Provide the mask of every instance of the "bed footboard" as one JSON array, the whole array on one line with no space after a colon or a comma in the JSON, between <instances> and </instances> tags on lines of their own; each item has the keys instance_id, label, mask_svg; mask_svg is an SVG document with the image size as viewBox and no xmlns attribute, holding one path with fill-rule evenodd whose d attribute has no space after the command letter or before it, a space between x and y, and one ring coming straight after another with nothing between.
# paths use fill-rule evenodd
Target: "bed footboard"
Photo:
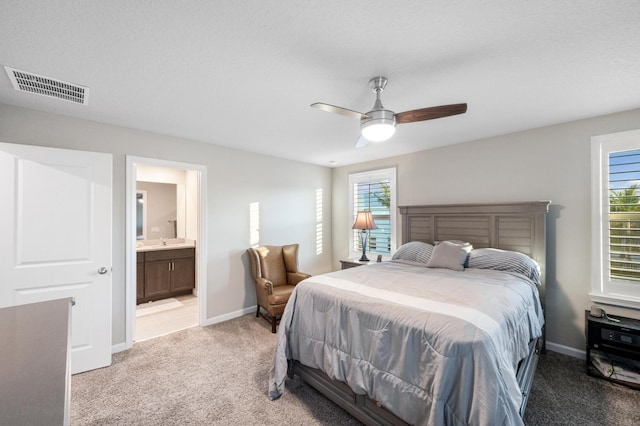
<instances>
[{"instance_id":1,"label":"bed footboard","mask_svg":"<svg viewBox=\"0 0 640 426\"><path fill-rule=\"evenodd\" d=\"M374 401L366 396L354 393L349 386L342 382L330 378L320 370L305 366L297 361L293 361L291 373L297 375L303 380L335 403L360 421L366 425L403 426L409 426L404 422L378 403Z\"/></svg>"},{"instance_id":2,"label":"bed footboard","mask_svg":"<svg viewBox=\"0 0 640 426\"><path fill-rule=\"evenodd\" d=\"M363 423L370 426L404 426L409 425L397 417L379 403L366 396L354 393L349 386L342 382L330 378L320 370L308 367L294 360L291 365L290 376L297 375L303 380L339 406ZM534 339L529 344L529 354L520 362L516 376L523 396L519 412L521 418L524 418L525 411L539 358L541 339Z\"/></svg>"}]
</instances>

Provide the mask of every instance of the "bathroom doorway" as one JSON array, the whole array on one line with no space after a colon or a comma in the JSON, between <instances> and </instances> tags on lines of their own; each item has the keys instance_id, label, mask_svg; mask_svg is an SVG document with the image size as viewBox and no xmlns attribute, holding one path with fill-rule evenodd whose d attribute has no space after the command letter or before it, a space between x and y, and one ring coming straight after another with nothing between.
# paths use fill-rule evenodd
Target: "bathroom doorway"
<instances>
[{"instance_id":1,"label":"bathroom doorway","mask_svg":"<svg viewBox=\"0 0 640 426\"><path fill-rule=\"evenodd\" d=\"M190 327L204 324L206 316L206 281L205 254L206 250L205 231L206 166L127 156L127 281L126 344L128 349L135 343Z\"/></svg>"}]
</instances>

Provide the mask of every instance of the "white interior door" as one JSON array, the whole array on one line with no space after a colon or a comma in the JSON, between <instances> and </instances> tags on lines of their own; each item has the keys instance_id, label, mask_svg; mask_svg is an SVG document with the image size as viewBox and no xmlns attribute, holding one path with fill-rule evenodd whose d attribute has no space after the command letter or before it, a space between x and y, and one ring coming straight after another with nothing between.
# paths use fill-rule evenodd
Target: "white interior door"
<instances>
[{"instance_id":1,"label":"white interior door","mask_svg":"<svg viewBox=\"0 0 640 426\"><path fill-rule=\"evenodd\" d=\"M19 305L73 296L71 343L71 372L76 373L110 365L111 361L111 278L112 156L108 154L0 143L0 254L0 307Z\"/></svg>"}]
</instances>

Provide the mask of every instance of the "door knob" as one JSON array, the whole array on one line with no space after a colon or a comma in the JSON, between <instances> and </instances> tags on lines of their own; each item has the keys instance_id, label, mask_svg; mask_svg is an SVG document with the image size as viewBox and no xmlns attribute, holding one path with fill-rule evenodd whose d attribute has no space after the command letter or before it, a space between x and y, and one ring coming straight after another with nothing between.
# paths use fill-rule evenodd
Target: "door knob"
<instances>
[{"instance_id":1,"label":"door knob","mask_svg":"<svg viewBox=\"0 0 640 426\"><path fill-rule=\"evenodd\" d=\"M98 273L101 274L105 274L109 271L108 270L106 267L102 267L98 269Z\"/></svg>"}]
</instances>

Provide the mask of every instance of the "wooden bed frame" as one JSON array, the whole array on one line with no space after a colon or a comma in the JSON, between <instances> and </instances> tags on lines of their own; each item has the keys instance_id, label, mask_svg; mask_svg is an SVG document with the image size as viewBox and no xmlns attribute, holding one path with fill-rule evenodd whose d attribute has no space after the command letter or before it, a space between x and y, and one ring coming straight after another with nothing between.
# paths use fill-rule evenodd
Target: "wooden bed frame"
<instances>
[{"instance_id":1,"label":"wooden bed frame","mask_svg":"<svg viewBox=\"0 0 640 426\"><path fill-rule=\"evenodd\" d=\"M546 201L517 203L403 206L399 208L402 218L402 242L419 241L431 243L442 240L460 240L470 242L474 248L490 247L520 252L526 254L538 262L541 268L540 300L544 311L545 305L546 237L545 219L550 202ZM291 378L295 374L359 420L368 425L407 425L404 421L398 418L378 403L364 395L355 394L348 385L330 378L320 370L307 367L294 360L289 371ZM540 352L544 353L546 346L546 335L544 327L542 337L530 342L528 356L519 363L517 377L523 397L519 415L523 418Z\"/></svg>"}]
</instances>

